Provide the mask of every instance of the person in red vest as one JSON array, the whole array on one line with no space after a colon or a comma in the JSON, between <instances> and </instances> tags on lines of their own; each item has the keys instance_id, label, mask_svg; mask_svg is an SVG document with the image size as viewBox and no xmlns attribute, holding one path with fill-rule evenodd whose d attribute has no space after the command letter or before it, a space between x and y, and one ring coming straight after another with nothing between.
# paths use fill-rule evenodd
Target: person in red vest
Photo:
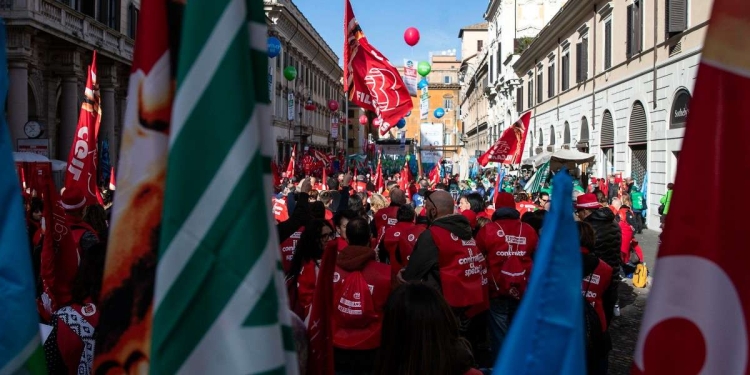
<instances>
[{"instance_id":1,"label":"person in red vest","mask_svg":"<svg viewBox=\"0 0 750 375\"><path fill-rule=\"evenodd\" d=\"M399 237L399 242L394 255L395 259L405 268L409 261L417 240L423 232L427 229L428 223L426 215L426 211L422 210L420 214L416 216L416 224Z\"/></svg>"},{"instance_id":2,"label":"person in red vest","mask_svg":"<svg viewBox=\"0 0 750 375\"><path fill-rule=\"evenodd\" d=\"M516 202L516 210L522 215L528 212L534 212L537 208L529 199L527 194L523 193L520 193Z\"/></svg>"},{"instance_id":3,"label":"person in red vest","mask_svg":"<svg viewBox=\"0 0 750 375\"><path fill-rule=\"evenodd\" d=\"M391 272L389 266L376 261L370 244L371 234L369 224L366 219L356 218L347 223L346 234L350 245L338 254L333 280L333 303L336 307L330 317L332 324L334 355L334 365L336 372L351 373L370 373L374 370L377 352L381 341L381 328L383 320L383 308L391 291Z\"/></svg>"},{"instance_id":4,"label":"person in red vest","mask_svg":"<svg viewBox=\"0 0 750 375\"><path fill-rule=\"evenodd\" d=\"M477 234L477 247L486 255L489 266L490 330L493 354L492 358L496 357L499 352L503 342L527 285L532 266L532 255L536 248L538 240L535 230L529 225L520 221L520 214L515 208L515 201L511 194L501 191L496 197L497 209L493 215L492 222L485 225Z\"/></svg>"},{"instance_id":5,"label":"person in red vest","mask_svg":"<svg viewBox=\"0 0 750 375\"><path fill-rule=\"evenodd\" d=\"M399 207L406 204L406 197L404 192L397 188L395 188L390 191L390 205L377 211L374 215L374 220L378 241L383 235L387 228L395 226L398 221L397 214Z\"/></svg>"},{"instance_id":6,"label":"person in red vest","mask_svg":"<svg viewBox=\"0 0 750 375\"><path fill-rule=\"evenodd\" d=\"M334 238L334 229L326 220L316 219L309 222L296 245L289 263L289 267L285 274L290 305L290 309L304 320L307 316L313 299L320 261L327 243Z\"/></svg>"},{"instance_id":7,"label":"person in red vest","mask_svg":"<svg viewBox=\"0 0 750 375\"><path fill-rule=\"evenodd\" d=\"M459 321L462 334L466 333L469 323L466 313L471 307L484 301L482 282L482 271L485 264L485 258L477 248L476 243L472 236L472 229L466 217L455 213L454 201L450 193L442 190L426 192L424 205L431 225L420 235L406 267L399 276L405 281L422 281L440 290Z\"/></svg>"},{"instance_id":8,"label":"person in red vest","mask_svg":"<svg viewBox=\"0 0 750 375\"><path fill-rule=\"evenodd\" d=\"M403 265L396 257L396 253L399 243L401 237L406 235L409 230L414 227L414 220L416 215L414 209L408 205L404 205L398 208L397 215L397 224L386 229L379 244L379 258L381 262L392 265L391 266L393 276L402 269Z\"/></svg>"}]
</instances>

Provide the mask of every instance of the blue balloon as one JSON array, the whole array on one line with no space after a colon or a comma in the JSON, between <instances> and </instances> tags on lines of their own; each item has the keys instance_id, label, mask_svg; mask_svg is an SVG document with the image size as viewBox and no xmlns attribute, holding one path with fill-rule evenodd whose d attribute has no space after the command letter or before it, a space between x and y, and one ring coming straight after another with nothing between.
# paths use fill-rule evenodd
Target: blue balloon
<instances>
[{"instance_id":1,"label":"blue balloon","mask_svg":"<svg viewBox=\"0 0 750 375\"><path fill-rule=\"evenodd\" d=\"M398 129L401 129L405 127L406 126L406 122L405 118L401 118L397 123L396 125Z\"/></svg>"},{"instance_id":2,"label":"blue balloon","mask_svg":"<svg viewBox=\"0 0 750 375\"><path fill-rule=\"evenodd\" d=\"M445 114L445 112L443 108L437 108L434 112L434 116L439 119L443 117Z\"/></svg>"},{"instance_id":3,"label":"blue balloon","mask_svg":"<svg viewBox=\"0 0 750 375\"><path fill-rule=\"evenodd\" d=\"M267 53L269 57L273 58L277 57L280 53L282 48L280 40L278 38L271 36L272 37L268 37L267 44Z\"/></svg>"},{"instance_id":4,"label":"blue balloon","mask_svg":"<svg viewBox=\"0 0 750 375\"><path fill-rule=\"evenodd\" d=\"M411 113L411 111L407 112L408 113L404 116L406 117L409 117Z\"/></svg>"},{"instance_id":5,"label":"blue balloon","mask_svg":"<svg viewBox=\"0 0 750 375\"><path fill-rule=\"evenodd\" d=\"M417 85L418 89L422 89L428 86L429 84L427 80L423 78Z\"/></svg>"}]
</instances>

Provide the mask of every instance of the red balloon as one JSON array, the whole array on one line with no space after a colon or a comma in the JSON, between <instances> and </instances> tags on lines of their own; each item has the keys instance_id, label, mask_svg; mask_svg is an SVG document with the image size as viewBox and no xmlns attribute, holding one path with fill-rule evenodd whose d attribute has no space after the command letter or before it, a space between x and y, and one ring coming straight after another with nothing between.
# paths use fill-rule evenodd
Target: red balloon
<instances>
[{"instance_id":1,"label":"red balloon","mask_svg":"<svg viewBox=\"0 0 750 375\"><path fill-rule=\"evenodd\" d=\"M368 119L366 115L361 115L359 118L359 123L362 125L364 125L368 123Z\"/></svg>"},{"instance_id":2,"label":"red balloon","mask_svg":"<svg viewBox=\"0 0 750 375\"><path fill-rule=\"evenodd\" d=\"M418 29L417 29L413 27L408 27L410 28L407 28L404 34L404 39L406 43L410 46L414 46L418 43L420 39L420 35Z\"/></svg>"},{"instance_id":3,"label":"red balloon","mask_svg":"<svg viewBox=\"0 0 750 375\"><path fill-rule=\"evenodd\" d=\"M339 107L339 105L337 101L333 100L329 100L328 103L328 108L332 111L337 111Z\"/></svg>"}]
</instances>

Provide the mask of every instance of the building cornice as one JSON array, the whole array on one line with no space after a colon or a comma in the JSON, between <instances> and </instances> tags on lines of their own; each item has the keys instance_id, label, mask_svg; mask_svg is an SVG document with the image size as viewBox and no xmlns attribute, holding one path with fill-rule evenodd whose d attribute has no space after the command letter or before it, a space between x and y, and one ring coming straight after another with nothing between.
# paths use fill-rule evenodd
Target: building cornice
<instances>
[{"instance_id":1,"label":"building cornice","mask_svg":"<svg viewBox=\"0 0 750 375\"><path fill-rule=\"evenodd\" d=\"M490 21L494 17L493 16L497 11L502 1L503 0L490 0L487 8L483 16L484 20Z\"/></svg>"},{"instance_id":2,"label":"building cornice","mask_svg":"<svg viewBox=\"0 0 750 375\"><path fill-rule=\"evenodd\" d=\"M576 0L566 2L563 6L544 28L542 28L535 39L531 44L521 55L519 59L513 66L514 70L519 71L526 71L536 63L536 58L542 55L546 56L549 50L556 47L559 42L559 35L568 35L568 30L574 30L579 29L581 16L594 6L596 0Z\"/></svg>"}]
</instances>

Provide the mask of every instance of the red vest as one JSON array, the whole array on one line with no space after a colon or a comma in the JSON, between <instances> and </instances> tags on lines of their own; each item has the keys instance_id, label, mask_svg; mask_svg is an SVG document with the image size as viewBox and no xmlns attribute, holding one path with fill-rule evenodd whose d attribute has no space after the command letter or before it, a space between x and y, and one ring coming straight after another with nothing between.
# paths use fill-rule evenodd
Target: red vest
<instances>
[{"instance_id":1,"label":"red vest","mask_svg":"<svg viewBox=\"0 0 750 375\"><path fill-rule=\"evenodd\" d=\"M354 184L354 191L357 193L362 192L366 192L367 190L367 185L365 182L359 181Z\"/></svg>"},{"instance_id":2,"label":"red vest","mask_svg":"<svg viewBox=\"0 0 750 375\"><path fill-rule=\"evenodd\" d=\"M336 245L337 251L340 252L345 248L349 245L348 244L346 240L341 237L336 237L334 241L335 241Z\"/></svg>"},{"instance_id":3,"label":"red vest","mask_svg":"<svg viewBox=\"0 0 750 375\"><path fill-rule=\"evenodd\" d=\"M383 308L391 291L391 275L389 266L372 260L368 262L361 271L365 280L370 288L375 311L378 316L378 320L360 329L345 329L337 327L336 320L332 318L333 342L334 346L338 348L354 350L364 350L375 349L380 347L381 331L383 316ZM340 289L349 273L341 268L337 265L333 276L334 288L333 296L338 295ZM339 301L332 301L335 309Z\"/></svg>"},{"instance_id":4,"label":"red vest","mask_svg":"<svg viewBox=\"0 0 750 375\"><path fill-rule=\"evenodd\" d=\"M522 215L528 212L534 212L536 209L536 205L530 202L523 201L521 202L516 203L516 210Z\"/></svg>"},{"instance_id":5,"label":"red vest","mask_svg":"<svg viewBox=\"0 0 750 375\"><path fill-rule=\"evenodd\" d=\"M277 223L285 221L289 219L288 209L286 202L286 198L272 198L272 210L275 219Z\"/></svg>"},{"instance_id":6,"label":"red vest","mask_svg":"<svg viewBox=\"0 0 750 375\"><path fill-rule=\"evenodd\" d=\"M449 305L453 307L466 307L478 304L483 301L482 288L482 277L481 273L486 259L477 248L475 239L462 240L454 234L443 228L432 226L430 230L435 244L439 251L439 261L441 284L444 296Z\"/></svg>"},{"instance_id":7,"label":"red vest","mask_svg":"<svg viewBox=\"0 0 750 375\"><path fill-rule=\"evenodd\" d=\"M598 264L592 274L583 278L582 285L582 293L587 302L589 302L594 308L599 316L603 331L607 330L607 323L603 306L603 295L607 288L609 287L613 268L600 259Z\"/></svg>"},{"instance_id":8,"label":"red vest","mask_svg":"<svg viewBox=\"0 0 750 375\"><path fill-rule=\"evenodd\" d=\"M477 247L486 254L489 267L490 285L490 297L492 298L500 296L497 286L502 276L503 263L511 256L516 256L520 258L527 275L531 272L532 264L531 254L535 251L538 240L537 234L531 226L514 219L505 219L486 224L477 234Z\"/></svg>"},{"instance_id":9,"label":"red vest","mask_svg":"<svg viewBox=\"0 0 750 375\"><path fill-rule=\"evenodd\" d=\"M398 222L397 218L398 206L388 206L376 212L374 215L375 226L379 237L384 233L387 228L395 226Z\"/></svg>"},{"instance_id":10,"label":"red vest","mask_svg":"<svg viewBox=\"0 0 750 375\"><path fill-rule=\"evenodd\" d=\"M283 269L285 274L288 272L291 265L291 261L298 241L301 237L301 235L304 230L304 226L301 226L288 238L281 242L280 247L282 262Z\"/></svg>"},{"instance_id":11,"label":"red vest","mask_svg":"<svg viewBox=\"0 0 750 375\"><path fill-rule=\"evenodd\" d=\"M400 263L396 257L396 250L398 249L400 238L406 236L408 231L415 226L413 222L399 222L394 226L386 229L383 237L383 241L385 248L384 250L389 254L389 258L393 274L398 273L404 266L404 264Z\"/></svg>"},{"instance_id":12,"label":"red vest","mask_svg":"<svg viewBox=\"0 0 750 375\"><path fill-rule=\"evenodd\" d=\"M310 308L312 304L317 278L317 271L318 267L315 261L310 261L304 264L300 274L297 279L298 295L298 306L303 314L298 316L303 320L304 320L310 312Z\"/></svg>"},{"instance_id":13,"label":"red vest","mask_svg":"<svg viewBox=\"0 0 750 375\"><path fill-rule=\"evenodd\" d=\"M417 224L406 232L405 235L402 235L399 240L398 251L403 267L407 265L416 243L419 237L427 228L427 224Z\"/></svg>"}]
</instances>

